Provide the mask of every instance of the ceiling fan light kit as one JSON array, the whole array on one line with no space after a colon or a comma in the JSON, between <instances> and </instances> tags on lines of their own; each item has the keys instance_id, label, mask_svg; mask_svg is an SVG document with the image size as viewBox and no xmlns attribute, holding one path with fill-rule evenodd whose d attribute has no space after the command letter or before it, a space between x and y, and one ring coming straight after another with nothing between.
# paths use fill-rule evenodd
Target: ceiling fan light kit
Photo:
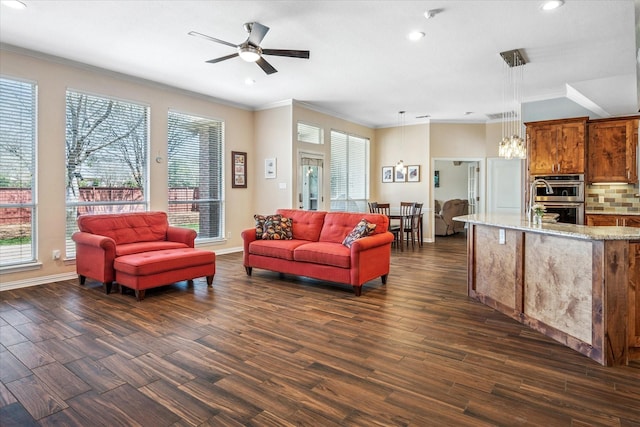
<instances>
[{"instance_id":1,"label":"ceiling fan light kit","mask_svg":"<svg viewBox=\"0 0 640 427\"><path fill-rule=\"evenodd\" d=\"M261 56L261 52L259 48L254 47L250 45L238 47L238 51L240 58L247 62L256 62Z\"/></svg>"},{"instance_id":2,"label":"ceiling fan light kit","mask_svg":"<svg viewBox=\"0 0 640 427\"><path fill-rule=\"evenodd\" d=\"M236 53L213 59L206 61L208 63L216 63L239 56L242 59L247 62L254 62L268 75L278 72L269 62L264 59L263 55L269 55L296 58L308 59L311 53L307 50L266 49L263 49L260 45L270 28L257 22L244 23L244 28L249 34L247 39L242 44L235 44L219 39L194 31L189 31L189 35L197 36L211 41L232 47L237 49Z\"/></svg>"}]
</instances>

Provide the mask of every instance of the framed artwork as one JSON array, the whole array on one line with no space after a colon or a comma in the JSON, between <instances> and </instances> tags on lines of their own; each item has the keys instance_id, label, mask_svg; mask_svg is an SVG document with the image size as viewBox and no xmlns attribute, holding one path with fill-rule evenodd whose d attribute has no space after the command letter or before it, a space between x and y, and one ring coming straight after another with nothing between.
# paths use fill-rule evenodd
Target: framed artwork
<instances>
[{"instance_id":1,"label":"framed artwork","mask_svg":"<svg viewBox=\"0 0 640 427\"><path fill-rule=\"evenodd\" d=\"M247 152L240 152L232 151L232 188L247 188Z\"/></svg>"},{"instance_id":2,"label":"framed artwork","mask_svg":"<svg viewBox=\"0 0 640 427\"><path fill-rule=\"evenodd\" d=\"M265 178L270 179L276 178L276 158L269 158L265 159Z\"/></svg>"},{"instance_id":3,"label":"framed artwork","mask_svg":"<svg viewBox=\"0 0 640 427\"><path fill-rule=\"evenodd\" d=\"M409 165L411 166L407 166L407 182L419 182L420 180L420 166L418 165Z\"/></svg>"},{"instance_id":4,"label":"framed artwork","mask_svg":"<svg viewBox=\"0 0 640 427\"><path fill-rule=\"evenodd\" d=\"M383 166L382 169L382 182L384 183L388 183L393 182L394 176L394 170L393 166Z\"/></svg>"},{"instance_id":5,"label":"framed artwork","mask_svg":"<svg viewBox=\"0 0 640 427\"><path fill-rule=\"evenodd\" d=\"M394 168L395 172L395 176L394 181L397 182L406 182L406 168L396 168L398 167Z\"/></svg>"},{"instance_id":6,"label":"framed artwork","mask_svg":"<svg viewBox=\"0 0 640 427\"><path fill-rule=\"evenodd\" d=\"M440 183L439 172L437 169L434 173L434 185L436 188L440 186Z\"/></svg>"}]
</instances>

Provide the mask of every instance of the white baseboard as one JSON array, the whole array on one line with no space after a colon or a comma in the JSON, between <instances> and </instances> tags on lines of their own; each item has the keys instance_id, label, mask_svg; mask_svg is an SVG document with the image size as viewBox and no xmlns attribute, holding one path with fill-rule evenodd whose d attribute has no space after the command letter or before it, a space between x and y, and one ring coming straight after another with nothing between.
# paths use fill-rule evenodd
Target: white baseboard
<instances>
[{"instance_id":1,"label":"white baseboard","mask_svg":"<svg viewBox=\"0 0 640 427\"><path fill-rule=\"evenodd\" d=\"M46 276L42 276L10 282L4 282L0 283L0 292L2 291L27 287L40 285L59 281L77 279L78 275L74 272L68 272L59 274ZM222 250L216 250L215 253L220 255L225 254L239 252L243 252L243 247L237 247L233 248L229 248Z\"/></svg>"},{"instance_id":2,"label":"white baseboard","mask_svg":"<svg viewBox=\"0 0 640 427\"><path fill-rule=\"evenodd\" d=\"M77 279L78 275L74 272L68 272L59 274L47 276L42 276L10 282L6 282L0 283L0 291L15 289L39 285L60 281Z\"/></svg>"}]
</instances>

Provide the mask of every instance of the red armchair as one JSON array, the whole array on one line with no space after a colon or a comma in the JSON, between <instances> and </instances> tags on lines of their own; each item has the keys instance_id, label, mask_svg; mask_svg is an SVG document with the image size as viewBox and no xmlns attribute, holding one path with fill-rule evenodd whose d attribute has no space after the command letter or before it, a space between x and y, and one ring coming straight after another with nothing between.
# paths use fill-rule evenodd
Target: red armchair
<instances>
[{"instance_id":1,"label":"red armchair","mask_svg":"<svg viewBox=\"0 0 640 427\"><path fill-rule=\"evenodd\" d=\"M150 251L183 248L194 248L194 242L197 234L194 230L170 226L165 212L135 212L133 213L90 215L81 215L78 219L78 226L80 231L73 234L72 238L76 244L76 268L80 284L84 284L87 277L102 282L106 293L110 293L115 278L114 261L115 257Z\"/></svg>"}]
</instances>

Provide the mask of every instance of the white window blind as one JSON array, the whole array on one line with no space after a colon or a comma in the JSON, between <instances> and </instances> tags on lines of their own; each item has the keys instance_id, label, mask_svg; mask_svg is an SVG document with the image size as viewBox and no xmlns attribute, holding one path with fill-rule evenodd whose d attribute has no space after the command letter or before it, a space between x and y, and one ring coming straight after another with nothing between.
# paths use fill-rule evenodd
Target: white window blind
<instances>
[{"instance_id":1,"label":"white window blind","mask_svg":"<svg viewBox=\"0 0 640 427\"><path fill-rule=\"evenodd\" d=\"M19 265L36 261L35 244L36 205L35 190L36 163L35 159L36 147L36 84L23 82L0 77L0 266Z\"/></svg>"},{"instance_id":2,"label":"white window blind","mask_svg":"<svg viewBox=\"0 0 640 427\"><path fill-rule=\"evenodd\" d=\"M77 230L76 219L78 215L89 213L114 213L146 210L148 205L147 182L149 133L148 128L148 107L133 103L70 91L66 94L66 205L67 215L66 238L66 257L75 256L75 246L70 236Z\"/></svg>"},{"instance_id":3,"label":"white window blind","mask_svg":"<svg viewBox=\"0 0 640 427\"><path fill-rule=\"evenodd\" d=\"M331 175L331 211L342 211L365 212L369 195L369 140L337 131L331 131L331 161L330 165Z\"/></svg>"},{"instance_id":4,"label":"white window blind","mask_svg":"<svg viewBox=\"0 0 640 427\"><path fill-rule=\"evenodd\" d=\"M220 239L224 238L223 193L224 186L223 153L224 122L170 111L168 115L168 159L169 215L171 224L191 228L198 232L198 239Z\"/></svg>"},{"instance_id":5,"label":"white window blind","mask_svg":"<svg viewBox=\"0 0 640 427\"><path fill-rule=\"evenodd\" d=\"M315 144L323 144L323 131L320 127L308 124L301 122L297 122L297 129L298 141L310 143Z\"/></svg>"}]
</instances>

